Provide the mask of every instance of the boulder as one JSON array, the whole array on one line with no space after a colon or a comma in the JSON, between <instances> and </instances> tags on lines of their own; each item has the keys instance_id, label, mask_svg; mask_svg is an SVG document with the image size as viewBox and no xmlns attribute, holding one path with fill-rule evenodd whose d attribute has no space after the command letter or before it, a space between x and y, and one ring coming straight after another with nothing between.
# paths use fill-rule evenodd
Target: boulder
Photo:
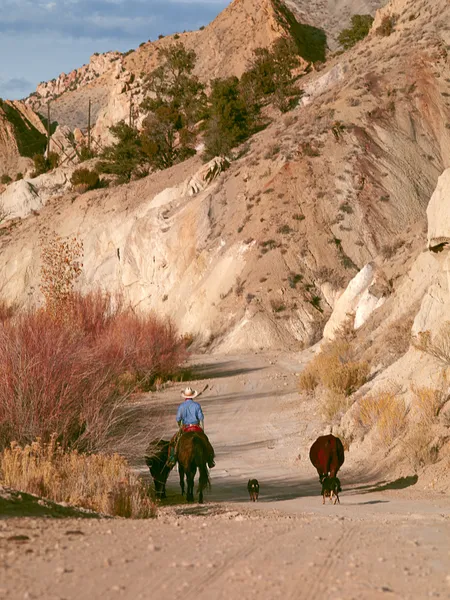
<instances>
[{"instance_id":1,"label":"boulder","mask_svg":"<svg viewBox=\"0 0 450 600\"><path fill-rule=\"evenodd\" d=\"M33 210L39 210L47 201L50 197L68 190L70 186L70 179L75 167L66 167L56 169L48 173L45 173L35 178L20 180L9 185L6 189L0 196L0 204L7 215L7 219L20 218L24 218L30 214Z\"/></svg>"},{"instance_id":2,"label":"boulder","mask_svg":"<svg viewBox=\"0 0 450 600\"><path fill-rule=\"evenodd\" d=\"M427 208L428 228L427 240L428 248L432 249L450 242L450 168L447 168L439 178L436 188L431 198Z\"/></svg>"},{"instance_id":3,"label":"boulder","mask_svg":"<svg viewBox=\"0 0 450 600\"><path fill-rule=\"evenodd\" d=\"M330 318L325 326L323 334L323 338L327 340L334 339L336 331L345 324L350 315L354 315L354 325L355 329L361 327L371 314L385 302L384 296L378 297L369 290L376 280L376 274L373 265L369 263L350 281L346 289L336 301Z\"/></svg>"}]
</instances>

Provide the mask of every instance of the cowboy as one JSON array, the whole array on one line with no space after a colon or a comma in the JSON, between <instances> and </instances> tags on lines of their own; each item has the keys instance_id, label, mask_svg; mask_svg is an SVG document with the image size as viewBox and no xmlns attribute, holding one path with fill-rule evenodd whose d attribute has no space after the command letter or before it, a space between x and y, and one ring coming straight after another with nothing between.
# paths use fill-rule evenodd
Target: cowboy
<instances>
[{"instance_id":1,"label":"cowboy","mask_svg":"<svg viewBox=\"0 0 450 600\"><path fill-rule=\"evenodd\" d=\"M198 395L198 391L193 390L188 386L181 394L185 401L179 405L176 418L179 427L185 429L191 426L193 428L196 426L204 430L204 416L200 404L194 400Z\"/></svg>"},{"instance_id":2,"label":"cowboy","mask_svg":"<svg viewBox=\"0 0 450 600\"><path fill-rule=\"evenodd\" d=\"M211 468L215 466L214 457L214 452L204 431L204 417L202 409L199 403L193 400L199 395L198 391L188 387L180 393L185 400L179 405L176 417L179 429L172 439L169 451L169 464L175 464L179 441L181 436L185 432L196 431L202 434L208 443L210 450L208 465Z\"/></svg>"}]
</instances>

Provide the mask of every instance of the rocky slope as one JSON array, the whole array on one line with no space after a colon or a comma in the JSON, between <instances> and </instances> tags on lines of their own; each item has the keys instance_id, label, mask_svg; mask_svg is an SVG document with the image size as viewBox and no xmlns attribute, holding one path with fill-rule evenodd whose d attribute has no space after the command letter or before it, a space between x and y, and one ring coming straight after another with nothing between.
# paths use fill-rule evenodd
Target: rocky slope
<instances>
[{"instance_id":1,"label":"rocky slope","mask_svg":"<svg viewBox=\"0 0 450 600\"><path fill-rule=\"evenodd\" d=\"M340 294L353 277L370 262L356 287L358 298L364 295L357 323L362 326L376 307L394 306L399 318L404 306L391 299L402 288L410 310L413 298L419 303L427 289L423 284L407 292L414 278L406 273L425 246L426 208L440 174L450 165L448 30L443 26L449 13L446 1L440 0L426 10L418 3L395 0L376 18L379 25L384 14L399 14L391 36L372 34L353 49L331 60L324 69L304 77L305 95L299 108L279 118L246 145L244 155L212 181L205 180L206 170L197 158L128 186L49 199L52 174L43 185L47 191L39 196L40 181L30 182L34 195L29 205L42 210L7 229L0 261L0 288L4 298L21 304L39 300L39 229L42 223L64 234L80 236L85 246L84 290L101 281L106 288L121 289L134 305L172 315L183 331L199 335L222 350L299 347L318 340ZM19 184L25 200L14 206L16 216L28 214L26 182ZM55 182L55 195L62 192Z\"/></svg>"}]
</instances>

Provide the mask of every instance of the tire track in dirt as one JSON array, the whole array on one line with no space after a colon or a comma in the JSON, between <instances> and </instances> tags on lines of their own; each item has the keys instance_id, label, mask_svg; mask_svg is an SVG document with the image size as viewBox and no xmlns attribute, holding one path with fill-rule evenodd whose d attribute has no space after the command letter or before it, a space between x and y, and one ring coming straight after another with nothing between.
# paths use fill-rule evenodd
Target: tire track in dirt
<instances>
[{"instance_id":1,"label":"tire track in dirt","mask_svg":"<svg viewBox=\"0 0 450 600\"><path fill-rule=\"evenodd\" d=\"M313 574L311 571L303 572L295 578L295 581L286 595L286 597L292 600L322 600L329 592L330 587L342 570L342 565L341 556L346 555L349 551L354 550L353 544L353 540L357 532L356 526L353 526L348 529L344 530L340 536L331 541L331 547L317 572L312 568Z\"/></svg>"},{"instance_id":2,"label":"tire track in dirt","mask_svg":"<svg viewBox=\"0 0 450 600\"><path fill-rule=\"evenodd\" d=\"M218 581L222 576L226 574L227 570L244 559L246 559L257 551L262 547L252 542L239 551L235 553L222 564L216 568L213 572L201 577L199 581L193 583L189 590L184 596L185 600L194 599L198 599L200 594L204 592L207 589L208 594L211 594L211 585ZM259 542L263 547L271 542L275 539L284 536L292 531L292 525L290 525L282 531L278 531L263 540L260 539Z\"/></svg>"}]
</instances>

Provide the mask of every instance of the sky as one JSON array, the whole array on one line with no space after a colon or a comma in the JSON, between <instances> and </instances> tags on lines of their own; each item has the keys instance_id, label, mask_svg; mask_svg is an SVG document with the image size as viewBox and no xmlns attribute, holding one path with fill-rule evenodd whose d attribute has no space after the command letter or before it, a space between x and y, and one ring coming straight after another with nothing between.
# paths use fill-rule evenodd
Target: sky
<instances>
[{"instance_id":1,"label":"sky","mask_svg":"<svg viewBox=\"0 0 450 600\"><path fill-rule=\"evenodd\" d=\"M186 30L194 30L209 23L229 4L230 0L46 0L0 0L0 99L20 99L34 91L39 82L46 81L58 76L62 72L68 72L87 63L94 52L105 52L109 50L118 50L122 52L138 47L141 42L155 39L161 34L165 35Z\"/></svg>"}]
</instances>

